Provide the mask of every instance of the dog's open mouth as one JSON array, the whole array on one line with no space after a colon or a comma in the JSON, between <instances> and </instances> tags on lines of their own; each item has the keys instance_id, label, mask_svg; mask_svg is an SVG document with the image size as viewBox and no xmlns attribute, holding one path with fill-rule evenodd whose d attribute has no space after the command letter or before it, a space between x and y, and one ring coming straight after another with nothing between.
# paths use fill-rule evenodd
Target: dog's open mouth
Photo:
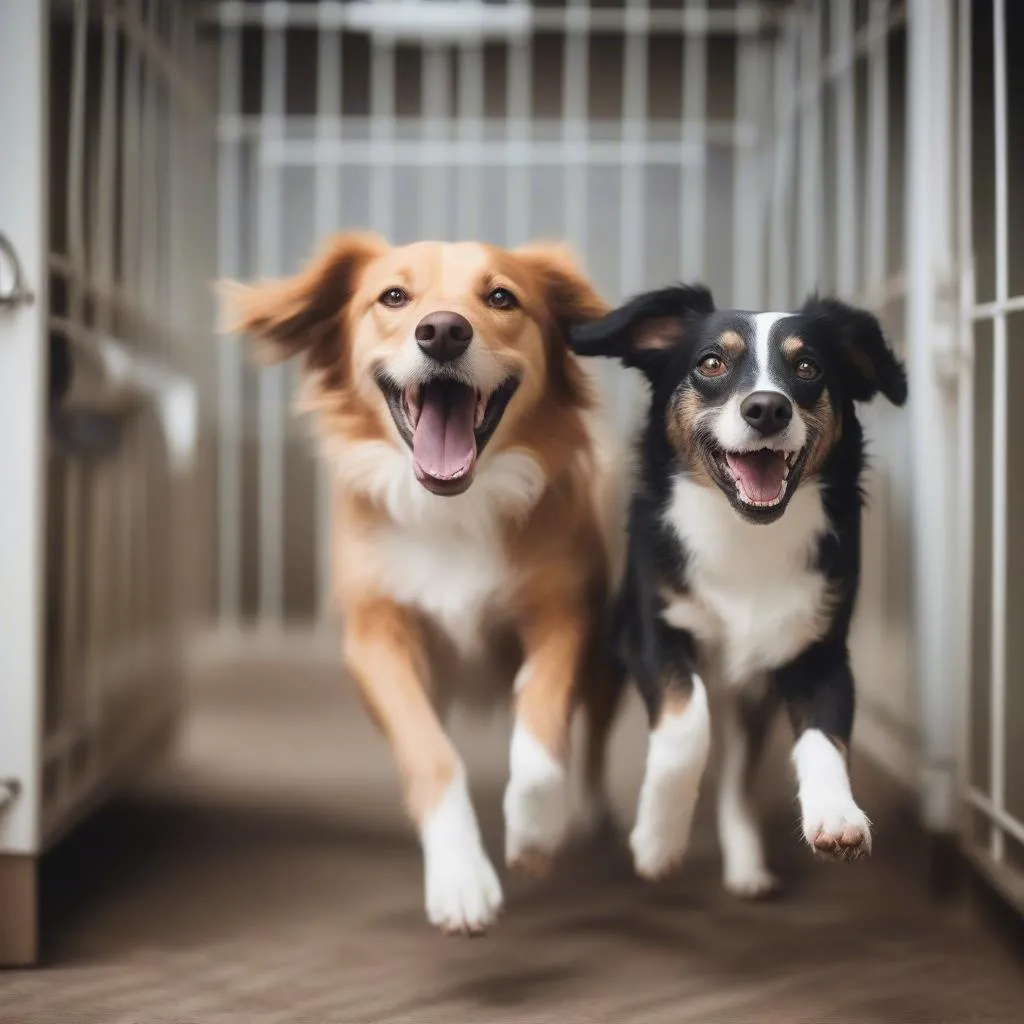
<instances>
[{"instance_id":1,"label":"dog's open mouth","mask_svg":"<svg viewBox=\"0 0 1024 1024\"><path fill-rule=\"evenodd\" d=\"M436 377L424 383L401 388L382 378L378 379L397 427L412 451L414 471L419 482L434 494L453 495L466 490L472 481L477 459L496 429L519 383L517 378L509 377L493 391L486 395L470 385L448 377Z\"/></svg>"},{"instance_id":2,"label":"dog's open mouth","mask_svg":"<svg viewBox=\"0 0 1024 1024\"><path fill-rule=\"evenodd\" d=\"M756 451L736 452L723 452L722 459L723 467L734 482L738 499L745 505L755 508L772 508L781 504L785 497L790 481L790 473L796 463L799 453L765 448Z\"/></svg>"}]
</instances>

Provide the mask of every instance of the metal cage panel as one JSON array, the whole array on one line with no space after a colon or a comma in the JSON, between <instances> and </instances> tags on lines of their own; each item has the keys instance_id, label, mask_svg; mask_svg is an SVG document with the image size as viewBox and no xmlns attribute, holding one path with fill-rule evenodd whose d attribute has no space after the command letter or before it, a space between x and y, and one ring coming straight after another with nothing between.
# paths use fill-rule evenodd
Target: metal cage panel
<instances>
[{"instance_id":1,"label":"metal cage panel","mask_svg":"<svg viewBox=\"0 0 1024 1024\"><path fill-rule=\"evenodd\" d=\"M1015 58L1024 53L1024 13L1018 5L999 0L973 4L959 3L960 102L961 108L959 222L963 273L961 314L964 321L968 398L960 423L962 499L963 570L969 584L962 607L970 625L969 646L965 652L966 686L961 754L963 791L967 807L963 822L963 837L976 862L1024 912L1024 757L1016 738L1024 729L1024 649L1018 624L1024 611L1024 553L1012 511L1024 496L1021 450L1024 445L1024 422L1012 398L1016 384L1024 380L1024 259L1012 240L1024 206L1024 188L1016 170L1024 156L1024 102L1020 101L1024 75Z\"/></svg>"},{"instance_id":2,"label":"metal cage panel","mask_svg":"<svg viewBox=\"0 0 1024 1024\"><path fill-rule=\"evenodd\" d=\"M213 143L202 79L195 13L183 4L78 2L53 4L50 19L49 331L52 353L66 352L72 379L67 395L51 387L48 470L42 841L64 829L106 778L148 747L177 717L184 586L179 553L188 540L183 528L183 485L174 469L173 428L161 416L161 391L175 371L191 372L195 342L209 334L212 233L210 225ZM102 355L109 362L115 345L140 397L109 407L79 396L86 363Z\"/></svg>"},{"instance_id":3,"label":"metal cage panel","mask_svg":"<svg viewBox=\"0 0 1024 1024\"><path fill-rule=\"evenodd\" d=\"M10 231L35 300L0 321L4 351L9 330L31 340L36 357L4 369L3 384L19 393L3 403L18 443L0 457L6 498L19 512L4 529L37 565L38 582L32 587L4 556L3 721L11 721L16 741L0 738L0 773L21 782L22 792L0 816L0 852L38 855L112 784L123 781L172 728L178 714L187 574L181 570L192 539L187 530L187 477L197 425L191 377L212 319L214 138L203 77L210 60L200 50L196 8L135 0L36 1L6 6L0 18L0 64L23 75L3 96L22 96L18 124L24 124L16 172L6 169L0 181L0 231Z\"/></svg>"}]
</instances>

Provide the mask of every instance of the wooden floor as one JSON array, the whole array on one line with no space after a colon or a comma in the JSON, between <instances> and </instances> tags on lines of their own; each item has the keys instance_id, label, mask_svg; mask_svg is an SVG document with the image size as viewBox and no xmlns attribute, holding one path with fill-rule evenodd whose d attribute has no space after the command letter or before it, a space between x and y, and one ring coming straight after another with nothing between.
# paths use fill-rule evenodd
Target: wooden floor
<instances>
[{"instance_id":1,"label":"wooden floor","mask_svg":"<svg viewBox=\"0 0 1024 1024\"><path fill-rule=\"evenodd\" d=\"M507 910L499 929L480 941L437 936L424 924L418 852L399 812L392 766L358 706L343 693L332 672L264 665L201 681L178 759L102 815L49 860L44 871L46 967L0 974L0 1023L17 1024L367 1024L378 1021L459 1024L534 1022L721 1022L761 1024L957 1024L1024 1021L1024 977L1019 961L963 911L931 905L920 880L921 847L892 788L860 765L854 785L876 825L874 859L861 864L817 864L800 845L781 747L763 779L773 859L789 886L785 899L762 905L740 905L719 890L717 851L706 808L687 871L676 882L653 888L633 878L620 840L568 852L555 875L541 884L506 879ZM506 765L507 724L499 718L458 728L491 851L500 851L500 788ZM642 726L634 706L616 736L615 798L627 821L641 768Z\"/></svg>"}]
</instances>

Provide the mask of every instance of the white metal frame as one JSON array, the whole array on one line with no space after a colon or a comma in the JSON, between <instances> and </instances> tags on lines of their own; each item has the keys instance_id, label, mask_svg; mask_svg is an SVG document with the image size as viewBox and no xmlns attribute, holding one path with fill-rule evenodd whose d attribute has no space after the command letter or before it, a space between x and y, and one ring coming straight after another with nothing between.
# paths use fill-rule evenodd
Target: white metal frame
<instances>
[{"instance_id":1,"label":"white metal frame","mask_svg":"<svg viewBox=\"0 0 1024 1024\"><path fill-rule=\"evenodd\" d=\"M48 37L45 5L39 0L0 8L0 96L20 98L4 119L4 151L18 153L18 160L0 159L0 229L14 246L35 301L13 311L0 308L0 381L13 382L0 405L0 430L19 443L3 445L0 451L0 490L5 496L0 527L0 740L0 780L14 780L21 791L0 813L0 849L19 854L37 853L41 839L42 705L43 524L45 520L43 399L46 369L45 355L47 287L47 206L41 184L46 180L47 154L46 118Z\"/></svg>"},{"instance_id":2,"label":"white metal frame","mask_svg":"<svg viewBox=\"0 0 1024 1024\"><path fill-rule=\"evenodd\" d=\"M914 0L910 6L908 135L907 194L908 366L914 392L910 403L914 508L913 531L913 597L924 772L924 822L936 831L952 831L956 823L956 735L954 714L960 685L957 657L961 643L954 590L957 553L949 539L956 537L956 476L958 457L956 372L958 340L952 175L954 144L953 6L950 0Z\"/></svg>"}]
</instances>

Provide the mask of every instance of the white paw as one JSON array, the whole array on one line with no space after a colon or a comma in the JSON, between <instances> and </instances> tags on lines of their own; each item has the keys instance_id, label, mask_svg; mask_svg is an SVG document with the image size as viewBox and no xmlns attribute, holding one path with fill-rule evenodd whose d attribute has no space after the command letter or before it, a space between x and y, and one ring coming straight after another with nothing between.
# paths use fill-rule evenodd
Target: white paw
<instances>
[{"instance_id":1,"label":"white paw","mask_svg":"<svg viewBox=\"0 0 1024 1024\"><path fill-rule=\"evenodd\" d=\"M638 875L650 881L656 881L668 876L678 870L688 849L692 824L694 801L690 802L689 810L672 801L669 794L665 794L665 800L642 802L636 824L630 835L630 846L633 856L634 867ZM684 804L689 803L684 795L680 802Z\"/></svg>"},{"instance_id":2,"label":"white paw","mask_svg":"<svg viewBox=\"0 0 1024 1024\"><path fill-rule=\"evenodd\" d=\"M870 854L872 843L869 819L852 799L833 800L829 794L812 794L801 794L803 832L806 840L815 852L823 856L841 860L855 860Z\"/></svg>"},{"instance_id":3,"label":"white paw","mask_svg":"<svg viewBox=\"0 0 1024 1024\"><path fill-rule=\"evenodd\" d=\"M503 894L495 871L481 845L477 842L449 850L446 856L428 856L425 864L426 912L429 922L448 933L474 935L483 933L496 922L503 903Z\"/></svg>"},{"instance_id":4,"label":"white paw","mask_svg":"<svg viewBox=\"0 0 1024 1024\"><path fill-rule=\"evenodd\" d=\"M480 934L496 921L503 903L502 890L494 869L483 848L478 827L469 796L464 773L460 770L453 778L442 800L421 829L424 863L426 913L430 923L449 933Z\"/></svg>"},{"instance_id":5,"label":"white paw","mask_svg":"<svg viewBox=\"0 0 1024 1024\"><path fill-rule=\"evenodd\" d=\"M765 897L778 892L780 884L777 878L762 864L745 864L727 865L724 875L723 886L729 893L739 898L753 900Z\"/></svg>"},{"instance_id":6,"label":"white paw","mask_svg":"<svg viewBox=\"0 0 1024 1024\"><path fill-rule=\"evenodd\" d=\"M511 774L504 798L504 810L506 833L506 863L511 868L533 874L544 874L549 870L554 856L566 837L569 823L568 777L565 768L521 725L517 724L513 735L510 760Z\"/></svg>"},{"instance_id":7,"label":"white paw","mask_svg":"<svg viewBox=\"0 0 1024 1024\"><path fill-rule=\"evenodd\" d=\"M793 759L796 770L803 831L806 841L819 854L841 860L854 860L871 853L870 821L853 800L845 758L828 738L818 730L810 729L803 734L794 746Z\"/></svg>"}]
</instances>

